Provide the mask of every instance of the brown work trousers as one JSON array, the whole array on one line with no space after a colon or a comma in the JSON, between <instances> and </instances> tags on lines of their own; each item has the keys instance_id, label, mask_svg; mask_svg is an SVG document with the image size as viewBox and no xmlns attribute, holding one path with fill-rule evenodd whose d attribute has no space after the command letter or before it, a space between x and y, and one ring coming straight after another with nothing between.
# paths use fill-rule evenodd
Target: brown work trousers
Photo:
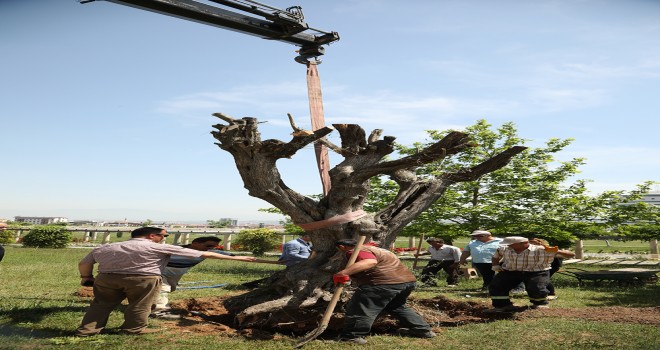
<instances>
[{"instance_id":1,"label":"brown work trousers","mask_svg":"<svg viewBox=\"0 0 660 350\"><path fill-rule=\"evenodd\" d=\"M120 328L124 333L138 334L147 327L149 314L161 287L161 275L153 276L101 273L95 279L93 288L94 298L82 321L80 326L77 330L77 336L88 336L98 334L106 326L110 313L125 299L129 300L124 312L124 322Z\"/></svg>"}]
</instances>

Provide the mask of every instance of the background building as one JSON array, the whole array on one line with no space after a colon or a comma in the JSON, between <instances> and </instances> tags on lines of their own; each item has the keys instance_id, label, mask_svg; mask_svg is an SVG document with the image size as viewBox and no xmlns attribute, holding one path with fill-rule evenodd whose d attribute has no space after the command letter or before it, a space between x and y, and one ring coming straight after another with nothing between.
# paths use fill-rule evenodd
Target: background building
<instances>
[{"instance_id":1,"label":"background building","mask_svg":"<svg viewBox=\"0 0 660 350\"><path fill-rule=\"evenodd\" d=\"M35 217L19 216L15 216L14 219L15 222L28 223L30 224L43 225L58 223L68 223L68 219L64 217Z\"/></svg>"}]
</instances>

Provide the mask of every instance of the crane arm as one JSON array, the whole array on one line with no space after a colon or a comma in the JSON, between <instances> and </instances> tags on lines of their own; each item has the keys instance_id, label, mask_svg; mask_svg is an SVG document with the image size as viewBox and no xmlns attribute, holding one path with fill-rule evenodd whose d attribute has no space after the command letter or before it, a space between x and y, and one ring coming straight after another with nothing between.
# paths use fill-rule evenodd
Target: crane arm
<instances>
[{"instance_id":1,"label":"crane arm","mask_svg":"<svg viewBox=\"0 0 660 350\"><path fill-rule=\"evenodd\" d=\"M306 63L308 58L315 58L324 54L325 49L321 46L340 40L337 32L326 32L311 28L305 23L301 8L297 6L291 7L285 11L270 7L253 1L209 0L215 3L263 17L262 19L231 11L192 0L103 0L109 2L167 15L179 18L251 35L266 39L280 41L300 46L299 56L295 58L297 62ZM80 3L88 3L96 0L79 0ZM308 33L312 30L315 34Z\"/></svg>"}]
</instances>

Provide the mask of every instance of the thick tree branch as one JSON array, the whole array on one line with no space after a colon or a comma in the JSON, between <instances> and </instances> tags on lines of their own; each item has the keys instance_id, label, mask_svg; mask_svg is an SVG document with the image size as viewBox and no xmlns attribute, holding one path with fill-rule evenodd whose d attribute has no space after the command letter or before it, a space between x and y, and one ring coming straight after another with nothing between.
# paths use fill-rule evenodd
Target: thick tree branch
<instances>
[{"instance_id":1,"label":"thick tree branch","mask_svg":"<svg viewBox=\"0 0 660 350\"><path fill-rule=\"evenodd\" d=\"M288 144L277 140L267 140L262 142L257 128L258 122L253 118L235 119L220 113L213 114L230 125L213 125L218 131L211 132L215 139L219 141L217 145L233 155L237 168L250 195L264 200L287 213L295 222L306 222L319 220L323 218L316 201L290 189L282 180L275 163L280 158L290 157L305 146L332 132L332 128L327 127L307 135L294 136Z\"/></svg>"},{"instance_id":2,"label":"thick tree branch","mask_svg":"<svg viewBox=\"0 0 660 350\"><path fill-rule=\"evenodd\" d=\"M411 172L396 172L390 176L401 188L393 201L375 215L375 220L386 225L389 232L396 232L413 220L432 205L436 200L440 198L451 184L458 182L473 181L486 174L497 170L507 165L512 157L524 151L527 147L519 146L514 146L491 158L471 168L452 173L446 173L435 179L419 179ZM390 235L386 240L387 244L397 236Z\"/></svg>"},{"instance_id":3,"label":"thick tree branch","mask_svg":"<svg viewBox=\"0 0 660 350\"><path fill-rule=\"evenodd\" d=\"M452 182L460 182L473 181L486 174L497 170L507 165L513 157L527 149L527 147L521 146L513 146L493 157L469 169L465 169L452 173L447 173L441 176Z\"/></svg>"},{"instance_id":4,"label":"thick tree branch","mask_svg":"<svg viewBox=\"0 0 660 350\"><path fill-rule=\"evenodd\" d=\"M450 155L458 153L466 148L475 146L475 144L471 143L467 134L456 132L451 132L441 140L427 147L415 154L406 157L391 161L382 162L365 170L359 174L359 176L369 178L381 174L390 174L401 169L412 169L444 158Z\"/></svg>"}]
</instances>

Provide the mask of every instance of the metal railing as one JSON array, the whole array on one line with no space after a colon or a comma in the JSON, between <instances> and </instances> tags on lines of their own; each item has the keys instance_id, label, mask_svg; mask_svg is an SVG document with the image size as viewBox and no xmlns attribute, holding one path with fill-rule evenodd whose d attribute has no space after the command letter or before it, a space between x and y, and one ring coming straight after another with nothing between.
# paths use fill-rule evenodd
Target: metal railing
<instances>
[{"instance_id":1,"label":"metal railing","mask_svg":"<svg viewBox=\"0 0 660 350\"><path fill-rule=\"evenodd\" d=\"M218 236L222 235L222 244L225 250L231 250L232 238L244 229L235 228L207 229L197 229L177 228L169 229L165 228L170 236L162 242L178 245L189 244L191 241L191 235L209 235ZM107 244L112 243L112 234L130 234L137 227L66 227L66 231L73 232L83 233L82 243L95 243L99 241L99 234L102 236L99 244ZM7 231L16 231L15 241L19 242L23 234L30 231L31 227L26 226L24 227L8 227ZM299 236L286 234L283 229L271 229L282 234L282 244L289 240ZM171 243L166 240L173 239Z\"/></svg>"}]
</instances>

